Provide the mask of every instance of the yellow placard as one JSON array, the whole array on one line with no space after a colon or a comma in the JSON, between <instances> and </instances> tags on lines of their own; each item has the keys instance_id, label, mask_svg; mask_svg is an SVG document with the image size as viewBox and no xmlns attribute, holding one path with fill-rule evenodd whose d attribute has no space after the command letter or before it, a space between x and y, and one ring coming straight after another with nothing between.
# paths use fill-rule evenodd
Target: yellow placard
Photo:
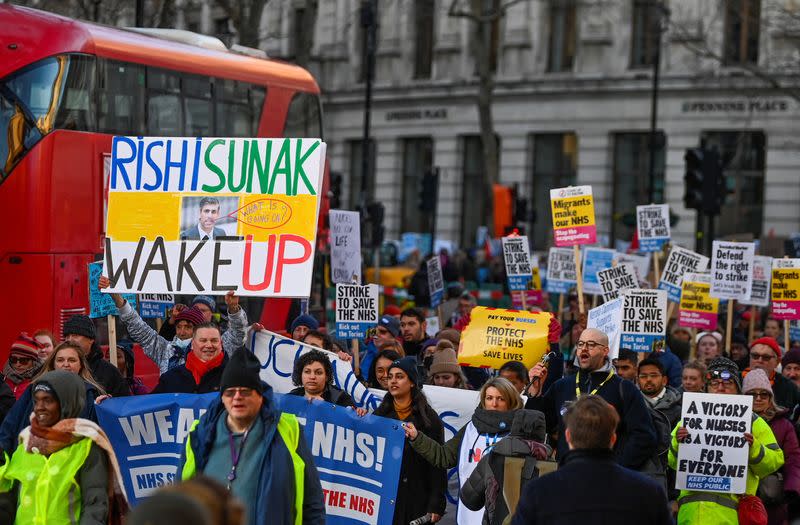
<instances>
[{"instance_id":1,"label":"yellow placard","mask_svg":"<svg viewBox=\"0 0 800 525\"><path fill-rule=\"evenodd\" d=\"M483 307L478 306L472 310L469 323L463 331L459 346L458 359L461 365L476 367L485 367L498 369L507 361L520 361L529 368L535 365L546 352L549 346L548 337L551 314L544 312L539 313Z\"/></svg>"},{"instance_id":2,"label":"yellow placard","mask_svg":"<svg viewBox=\"0 0 800 525\"><path fill-rule=\"evenodd\" d=\"M789 267L779 268L774 266L772 269L772 286L771 295L773 301L800 301L800 268Z\"/></svg>"},{"instance_id":3,"label":"yellow placard","mask_svg":"<svg viewBox=\"0 0 800 525\"><path fill-rule=\"evenodd\" d=\"M689 311L702 312L717 315L719 308L719 299L710 295L710 282L690 281L684 278L682 285L682 291L680 305L680 309Z\"/></svg>"}]
</instances>

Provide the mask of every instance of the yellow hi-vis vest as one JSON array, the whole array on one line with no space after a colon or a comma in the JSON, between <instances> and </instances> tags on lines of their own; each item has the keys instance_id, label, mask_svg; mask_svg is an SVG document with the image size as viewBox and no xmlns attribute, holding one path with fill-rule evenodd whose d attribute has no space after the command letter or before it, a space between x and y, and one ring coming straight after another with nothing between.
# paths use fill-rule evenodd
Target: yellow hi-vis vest
<instances>
[{"instance_id":1,"label":"yellow hi-vis vest","mask_svg":"<svg viewBox=\"0 0 800 525\"><path fill-rule=\"evenodd\" d=\"M300 435L299 424L295 415L283 412L278 421L277 430L289 450L293 465L295 482L295 525L302 525L302 519L304 488L304 476L305 462L297 452ZM199 425L199 420L195 420L186 441L186 459L181 474L181 480L188 480L196 474L196 461L191 444L191 433Z\"/></svg>"},{"instance_id":2,"label":"yellow hi-vis vest","mask_svg":"<svg viewBox=\"0 0 800 525\"><path fill-rule=\"evenodd\" d=\"M19 482L19 495L15 523L19 525L77 525L80 521L82 510L82 490L75 478L88 456L93 441L87 437L48 456L27 452L23 443L20 444L10 459L0 471L0 491L9 491L15 482Z\"/></svg>"}]
</instances>

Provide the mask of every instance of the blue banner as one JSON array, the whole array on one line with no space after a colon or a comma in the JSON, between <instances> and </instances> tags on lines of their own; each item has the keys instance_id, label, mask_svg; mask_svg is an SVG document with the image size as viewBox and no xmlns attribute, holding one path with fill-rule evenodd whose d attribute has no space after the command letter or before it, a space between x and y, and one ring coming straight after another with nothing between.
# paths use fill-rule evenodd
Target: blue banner
<instances>
[{"instance_id":1,"label":"blue banner","mask_svg":"<svg viewBox=\"0 0 800 525\"><path fill-rule=\"evenodd\" d=\"M589 247L584 249L583 270L583 289L586 294L602 295L602 291L596 273L599 271L607 269L612 267L615 251L609 249Z\"/></svg>"},{"instance_id":2,"label":"blue banner","mask_svg":"<svg viewBox=\"0 0 800 525\"><path fill-rule=\"evenodd\" d=\"M300 396L274 394L276 405L280 410L295 414L305 427L304 433L321 479L327 511L327 524L339 525L392 523L404 444L404 433L398 421L370 415L360 417L352 410L317 401L311 402ZM186 438L193 423L219 394L202 395L184 394L160 394L109 399L97 406L99 424L107 434L117 454L127 494L132 505L161 486L174 482L178 476L178 469Z\"/></svg>"},{"instance_id":3,"label":"blue banner","mask_svg":"<svg viewBox=\"0 0 800 525\"><path fill-rule=\"evenodd\" d=\"M376 325L375 321L370 323L348 322L340 322L335 324L337 337L348 340L353 339L362 339L366 338L367 331Z\"/></svg>"},{"instance_id":4,"label":"blue banner","mask_svg":"<svg viewBox=\"0 0 800 525\"><path fill-rule=\"evenodd\" d=\"M102 262L98 262L88 264L89 281L90 318L101 318L110 315L118 315L118 310L110 294L106 293L102 293L99 289L99 279L102 274ZM128 301L131 306L135 309L137 304L137 298L136 294L122 294L122 297Z\"/></svg>"},{"instance_id":5,"label":"blue banner","mask_svg":"<svg viewBox=\"0 0 800 525\"><path fill-rule=\"evenodd\" d=\"M174 295L170 294L140 294L139 298L140 300L140 316L143 318L161 318L166 317L166 311L174 306Z\"/></svg>"},{"instance_id":6,"label":"blue banner","mask_svg":"<svg viewBox=\"0 0 800 525\"><path fill-rule=\"evenodd\" d=\"M508 275L507 279L508 281L508 286L510 291L527 291L530 287L530 283L532 279L532 275Z\"/></svg>"}]
</instances>

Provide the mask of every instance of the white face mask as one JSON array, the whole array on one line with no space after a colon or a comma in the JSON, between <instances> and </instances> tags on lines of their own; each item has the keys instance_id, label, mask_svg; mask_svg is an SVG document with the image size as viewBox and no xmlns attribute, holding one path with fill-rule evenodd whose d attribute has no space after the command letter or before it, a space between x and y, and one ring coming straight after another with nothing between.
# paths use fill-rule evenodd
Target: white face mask
<instances>
[{"instance_id":1,"label":"white face mask","mask_svg":"<svg viewBox=\"0 0 800 525\"><path fill-rule=\"evenodd\" d=\"M184 350L188 348L192 340L191 338L184 340L179 339L175 337L171 344L174 346Z\"/></svg>"}]
</instances>

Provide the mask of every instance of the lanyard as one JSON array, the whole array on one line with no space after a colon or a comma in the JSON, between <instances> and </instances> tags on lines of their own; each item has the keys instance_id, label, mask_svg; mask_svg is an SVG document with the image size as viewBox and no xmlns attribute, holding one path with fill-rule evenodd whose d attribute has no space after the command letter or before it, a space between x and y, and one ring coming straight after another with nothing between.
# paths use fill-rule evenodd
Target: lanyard
<instances>
[{"instance_id":1,"label":"lanyard","mask_svg":"<svg viewBox=\"0 0 800 525\"><path fill-rule=\"evenodd\" d=\"M499 434L495 434L491 437L493 438L491 444L489 439L490 437L488 433L484 435L485 437L485 448L481 453L479 457L484 457L482 456L496 445L498 440ZM469 451L468 462L472 463L475 459L475 446L480 438L482 434L479 434L474 441L472 446Z\"/></svg>"},{"instance_id":2,"label":"lanyard","mask_svg":"<svg viewBox=\"0 0 800 525\"><path fill-rule=\"evenodd\" d=\"M594 389L587 395L595 395L599 389L603 387L605 383L613 377L615 371L610 370L607 377ZM582 394L580 390L580 385L579 381L580 371L577 372L575 382L576 386L575 391L576 389L576 400L580 398Z\"/></svg>"},{"instance_id":3,"label":"lanyard","mask_svg":"<svg viewBox=\"0 0 800 525\"><path fill-rule=\"evenodd\" d=\"M238 452L235 448L234 443L233 434L229 429L229 434L228 436L229 440L230 452L232 465L230 473L227 476L228 483L226 488L230 491L232 482L236 479L236 472L246 440L249 434L249 427L245 432L239 445Z\"/></svg>"}]
</instances>

